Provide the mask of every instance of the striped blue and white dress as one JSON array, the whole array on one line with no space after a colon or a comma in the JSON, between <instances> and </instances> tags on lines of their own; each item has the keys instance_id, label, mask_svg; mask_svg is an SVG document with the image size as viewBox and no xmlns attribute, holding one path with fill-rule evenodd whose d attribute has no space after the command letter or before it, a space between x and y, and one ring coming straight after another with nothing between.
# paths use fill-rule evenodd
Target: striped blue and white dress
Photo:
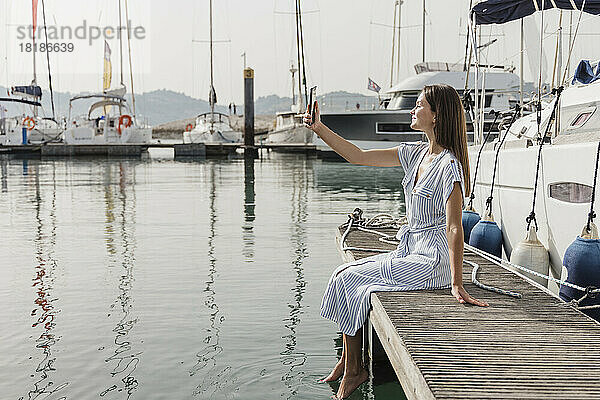
<instances>
[{"instance_id":1,"label":"striped blue and white dress","mask_svg":"<svg viewBox=\"0 0 600 400\"><path fill-rule=\"evenodd\" d=\"M452 152L446 149L439 153L415 183L418 169L428 150L428 142L402 143L398 148L399 161L405 172L405 176L402 182L405 196L408 223L402 226L397 235L400 242L396 250L341 265L335 270L330 279L321 304L321 315L337 323L343 333L353 336L363 326L370 308L370 293L381 291L403 291L445 288L450 287L451 277L448 243L446 236L446 202L454 187L454 182L459 182L464 196L464 182L461 164Z\"/></svg>"}]
</instances>

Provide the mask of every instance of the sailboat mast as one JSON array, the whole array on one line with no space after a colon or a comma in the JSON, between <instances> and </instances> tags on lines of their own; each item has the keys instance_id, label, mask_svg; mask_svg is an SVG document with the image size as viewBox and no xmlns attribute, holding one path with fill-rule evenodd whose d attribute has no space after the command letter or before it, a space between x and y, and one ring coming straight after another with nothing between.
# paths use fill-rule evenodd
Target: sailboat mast
<instances>
[{"instance_id":1,"label":"sailboat mast","mask_svg":"<svg viewBox=\"0 0 600 400\"><path fill-rule=\"evenodd\" d=\"M301 57L300 55L301 51L300 30L299 17L299 13L298 0L296 0L295 3L296 30L297 51L298 73L299 100L298 102L299 110L302 110L302 78L301 61Z\"/></svg>"},{"instance_id":2,"label":"sailboat mast","mask_svg":"<svg viewBox=\"0 0 600 400\"><path fill-rule=\"evenodd\" d=\"M524 18L521 18L520 23L520 74L519 72L520 78L519 98L520 104L520 116L523 116L523 107L524 103L523 94L523 90L524 58Z\"/></svg>"},{"instance_id":3,"label":"sailboat mast","mask_svg":"<svg viewBox=\"0 0 600 400\"><path fill-rule=\"evenodd\" d=\"M213 95L214 91L213 60L213 30L212 7L212 0L210 0L209 4L210 8L210 16L209 20L210 28L210 93L211 99L210 97L211 117L211 128L210 130L212 135L214 128L214 102Z\"/></svg>"},{"instance_id":4,"label":"sailboat mast","mask_svg":"<svg viewBox=\"0 0 600 400\"><path fill-rule=\"evenodd\" d=\"M119 29L118 34L119 38L120 56L120 82L121 86L124 86L123 81L124 83L123 74L123 58L122 27L122 17L121 4L121 0L118 0L119 20Z\"/></svg>"},{"instance_id":5,"label":"sailboat mast","mask_svg":"<svg viewBox=\"0 0 600 400\"><path fill-rule=\"evenodd\" d=\"M397 9L399 2L396 0L394 6L393 32L392 44L391 49L391 53L390 75L390 89L393 85L393 81L394 61L395 52L396 38L396 25Z\"/></svg>"},{"instance_id":6,"label":"sailboat mast","mask_svg":"<svg viewBox=\"0 0 600 400\"><path fill-rule=\"evenodd\" d=\"M52 80L49 51L46 51L48 72L49 87L51 99L52 113L53 118L56 122L56 116L54 98ZM42 0L43 19L46 43L46 49L48 49L48 37L46 19L45 8L45 4L44 0Z\"/></svg>"},{"instance_id":7,"label":"sailboat mast","mask_svg":"<svg viewBox=\"0 0 600 400\"><path fill-rule=\"evenodd\" d=\"M423 3L422 26L422 61L424 64L425 60L425 19L426 13L425 4L425 0L423 0L422 5Z\"/></svg>"},{"instance_id":8,"label":"sailboat mast","mask_svg":"<svg viewBox=\"0 0 600 400\"><path fill-rule=\"evenodd\" d=\"M32 53L33 63L33 78L32 85L37 85L36 63L36 59L35 55L37 51L36 50L35 38L36 34L37 26L37 6L38 0L32 0L32 25L33 29L32 40L33 49Z\"/></svg>"},{"instance_id":9,"label":"sailboat mast","mask_svg":"<svg viewBox=\"0 0 600 400\"><path fill-rule=\"evenodd\" d=\"M136 117L136 109L134 89L134 82L132 68L131 51L131 47L130 22L128 14L128 0L125 0L125 9L127 24L127 28L128 50L129 60L130 82L131 88L132 106L133 116Z\"/></svg>"},{"instance_id":10,"label":"sailboat mast","mask_svg":"<svg viewBox=\"0 0 600 400\"><path fill-rule=\"evenodd\" d=\"M401 46L400 36L401 38L401 9L403 2L403 0L398 0L398 21L397 42L397 58L396 79L397 83L399 79L400 69Z\"/></svg>"}]
</instances>

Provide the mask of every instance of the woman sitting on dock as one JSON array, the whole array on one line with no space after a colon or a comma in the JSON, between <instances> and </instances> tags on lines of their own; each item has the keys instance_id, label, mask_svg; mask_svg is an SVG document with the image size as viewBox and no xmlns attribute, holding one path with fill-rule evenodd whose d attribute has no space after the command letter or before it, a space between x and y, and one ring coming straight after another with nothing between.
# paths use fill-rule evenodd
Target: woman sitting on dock
<instances>
[{"instance_id":1,"label":"woman sitting on dock","mask_svg":"<svg viewBox=\"0 0 600 400\"><path fill-rule=\"evenodd\" d=\"M315 122L307 112L304 117L304 123L336 152L352 164L386 167L402 166L405 174L402 184L404 188L408 223L401 228L397 235L400 243L395 251L366 258L339 266L332 275L321 304L321 315L337 323L343 334L343 350L341 358L329 375L320 382L332 382L343 376L336 398L342 399L347 397L369 377L361 362L362 328L370 308L370 294L379 291L402 291L451 288L451 293L459 302L483 306L487 304L472 297L465 291L462 281L463 245L462 212L463 200L470 192L465 114L458 94L455 89L447 85L424 86L411 113L412 119L411 128L425 133L429 142L403 143L397 147L385 149L363 150L342 138L320 122L318 106L315 102Z\"/></svg>"}]
</instances>

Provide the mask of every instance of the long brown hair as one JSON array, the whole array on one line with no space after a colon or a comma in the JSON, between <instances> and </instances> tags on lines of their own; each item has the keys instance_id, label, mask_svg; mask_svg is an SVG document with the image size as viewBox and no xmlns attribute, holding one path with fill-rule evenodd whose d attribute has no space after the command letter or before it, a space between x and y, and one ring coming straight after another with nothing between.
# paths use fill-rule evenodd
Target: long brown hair
<instances>
[{"instance_id":1,"label":"long brown hair","mask_svg":"<svg viewBox=\"0 0 600 400\"><path fill-rule=\"evenodd\" d=\"M464 108L457 92L453 87L443 84L436 84L434 85L428 85L423 88L423 94L436 116L436 122L434 125L434 133L436 142L442 147L451 151L460 162L462 166L465 186L465 197L470 196L470 172L467 148L466 123Z\"/></svg>"}]
</instances>

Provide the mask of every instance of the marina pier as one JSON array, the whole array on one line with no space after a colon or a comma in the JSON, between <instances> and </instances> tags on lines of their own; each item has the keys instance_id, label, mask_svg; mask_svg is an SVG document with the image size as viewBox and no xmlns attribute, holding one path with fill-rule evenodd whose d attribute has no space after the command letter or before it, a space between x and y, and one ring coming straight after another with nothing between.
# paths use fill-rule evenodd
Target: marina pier
<instances>
[{"instance_id":1,"label":"marina pier","mask_svg":"<svg viewBox=\"0 0 600 400\"><path fill-rule=\"evenodd\" d=\"M5 155L19 157L84 157L88 156L103 157L140 157L151 148L168 148L173 149L175 158L180 157L212 157L227 156L245 148L243 143L212 143L208 144L200 143L189 144L171 143L127 144L81 145L69 145L61 143L54 144L24 145L12 145L0 146L0 155ZM260 143L253 146L259 150L313 154L317 151L316 146L312 144L280 143Z\"/></svg>"},{"instance_id":2,"label":"marina pier","mask_svg":"<svg viewBox=\"0 0 600 400\"><path fill-rule=\"evenodd\" d=\"M460 304L451 296L449 289L400 292L380 292L371 295L372 308L365 333L367 345L365 349L372 360L375 340L380 342L408 399L599 399L600 393L600 324L552 295L548 290L507 269L476 254L469 245L465 245L464 259L480 266L478 280L487 285L518 292L523 296L519 299L481 289L471 282L472 267L466 263L463 268L464 288L473 296L487 301L491 305L486 308ZM395 246L379 242L376 235L352 229L346 237L346 246L392 250ZM376 254L360 251L342 251L341 238L345 228L340 227L337 236L338 245L345 263ZM394 236L395 230L389 229L387 233Z\"/></svg>"}]
</instances>

